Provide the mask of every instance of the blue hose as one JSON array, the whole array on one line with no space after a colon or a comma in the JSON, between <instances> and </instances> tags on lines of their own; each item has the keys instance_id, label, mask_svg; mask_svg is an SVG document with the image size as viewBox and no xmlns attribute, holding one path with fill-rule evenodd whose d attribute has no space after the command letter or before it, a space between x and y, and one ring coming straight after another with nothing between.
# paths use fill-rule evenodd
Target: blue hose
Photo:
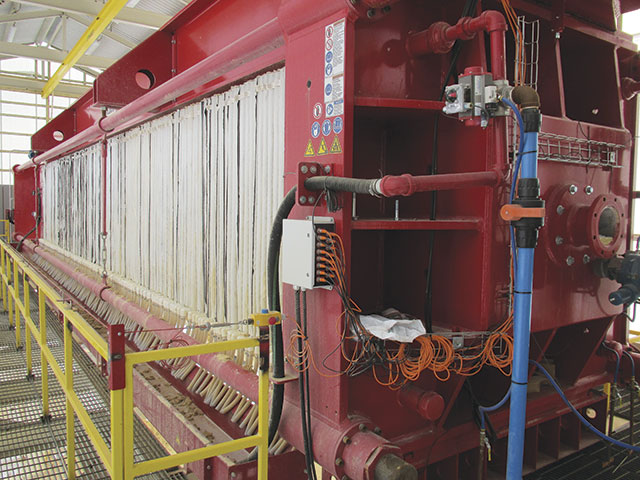
<instances>
[{"instance_id":1,"label":"blue hose","mask_svg":"<svg viewBox=\"0 0 640 480\"><path fill-rule=\"evenodd\" d=\"M492 412L497 410L503 406L510 397L511 392L511 388L509 388L505 395L499 402L494 405L486 407L480 405L478 408L480 415L481 430L485 430L485 423L486 421L485 417L485 413Z\"/></svg>"},{"instance_id":2,"label":"blue hose","mask_svg":"<svg viewBox=\"0 0 640 480\"><path fill-rule=\"evenodd\" d=\"M603 348L613 353L616 357L616 366L614 374L614 384L617 385L618 381L619 371L621 359L620 355L616 350L609 347L603 342L602 345ZM633 361L632 364L633 366Z\"/></svg>"},{"instance_id":3,"label":"blue hose","mask_svg":"<svg viewBox=\"0 0 640 480\"><path fill-rule=\"evenodd\" d=\"M563 401L587 428L600 438L613 444L619 447L639 453L640 453L640 446L631 445L608 436L597 429L571 404L558 384L544 367L534 360L529 361L536 366L545 376L560 396Z\"/></svg>"},{"instance_id":4,"label":"blue hose","mask_svg":"<svg viewBox=\"0 0 640 480\"><path fill-rule=\"evenodd\" d=\"M531 313L533 282L534 248L522 247L517 248L512 240L512 247L517 255L515 255L514 314L514 353L511 383L509 429L507 460L507 480L521 480L522 472L526 416L528 373L529 346L531 327ZM515 105L506 98L502 101L516 112L520 128L520 146L512 180L512 190L510 196L512 203L515 196L515 186L519 176L524 179L537 179L538 130L525 131L520 113Z\"/></svg>"},{"instance_id":5,"label":"blue hose","mask_svg":"<svg viewBox=\"0 0 640 480\"><path fill-rule=\"evenodd\" d=\"M635 379L635 363L632 356L628 351L624 350L623 349L623 354L628 357L629 360L631 364L631 370L632 374L630 378Z\"/></svg>"}]
</instances>

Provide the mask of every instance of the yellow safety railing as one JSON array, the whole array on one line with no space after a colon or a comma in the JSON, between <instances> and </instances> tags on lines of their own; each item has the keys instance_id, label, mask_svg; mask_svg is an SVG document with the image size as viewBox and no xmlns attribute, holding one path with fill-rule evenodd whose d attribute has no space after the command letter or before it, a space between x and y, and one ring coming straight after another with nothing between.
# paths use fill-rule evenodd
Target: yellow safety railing
<instances>
[{"instance_id":1,"label":"yellow safety railing","mask_svg":"<svg viewBox=\"0 0 640 480\"><path fill-rule=\"evenodd\" d=\"M40 347L41 357L43 416L49 418L48 373L47 365L51 368L66 397L67 470L70 479L75 479L75 443L74 416L77 416L111 478L118 480L129 480L135 477L247 448L258 447L258 480L267 480L268 446L268 402L269 380L268 369L261 368L258 375L259 388L258 403L258 434L138 463L134 462L134 432L133 369L138 364L255 347L266 340L263 334L260 339L251 338L139 352L126 352L124 346L124 329L122 325L109 326L109 341L105 340L89 323L64 300L43 277L29 266L18 252L0 238L0 264L2 305L8 313L10 323L15 329L17 348L22 349L21 320L24 319L25 334L24 343L27 361L27 375L32 378L32 363L31 348L32 336ZM106 443L73 388L73 333L77 330L83 342L89 345L110 364L110 448ZM57 362L47 344L47 322L45 312L47 303L62 315L64 327L64 369ZM37 286L39 327L31 320L29 284ZM22 298L18 285L23 281Z\"/></svg>"},{"instance_id":2,"label":"yellow safety railing","mask_svg":"<svg viewBox=\"0 0 640 480\"><path fill-rule=\"evenodd\" d=\"M9 241L10 237L9 238L10 232L10 224L9 220L5 219L0 219L0 223L1 221L3 225L3 231L4 232L0 233L0 238L3 238Z\"/></svg>"}]
</instances>

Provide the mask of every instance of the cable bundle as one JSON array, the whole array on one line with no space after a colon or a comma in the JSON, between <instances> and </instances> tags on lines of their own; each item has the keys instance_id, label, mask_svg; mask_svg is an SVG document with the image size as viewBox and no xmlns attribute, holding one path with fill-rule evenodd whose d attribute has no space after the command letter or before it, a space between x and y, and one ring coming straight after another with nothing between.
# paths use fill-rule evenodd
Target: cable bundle
<instances>
[{"instance_id":1,"label":"cable bundle","mask_svg":"<svg viewBox=\"0 0 640 480\"><path fill-rule=\"evenodd\" d=\"M291 365L299 371L307 371L311 365L317 373L323 376L335 376L342 375L355 376L371 369L376 382L394 389L399 388L409 381L416 381L424 370L431 370L440 381L447 381L452 374L467 376L476 375L486 364L499 369L505 376L509 376L513 355L513 339L509 333L514 319L510 316L496 328L487 332L475 332L473 336L480 337L480 341L472 345L455 348L451 338L465 335L460 332L443 332L421 336L410 344L382 340L370 334L361 323L359 317L361 310L348 294L345 278L346 274L344 248L340 235L320 228L317 232L317 258L316 279L318 283L333 286L341 299L344 310L336 323L341 342L322 360L322 365L329 374L319 368L315 359L304 328L298 321L291 334L287 359ZM326 359L340 350L347 366L340 372L326 366Z\"/></svg>"}]
</instances>

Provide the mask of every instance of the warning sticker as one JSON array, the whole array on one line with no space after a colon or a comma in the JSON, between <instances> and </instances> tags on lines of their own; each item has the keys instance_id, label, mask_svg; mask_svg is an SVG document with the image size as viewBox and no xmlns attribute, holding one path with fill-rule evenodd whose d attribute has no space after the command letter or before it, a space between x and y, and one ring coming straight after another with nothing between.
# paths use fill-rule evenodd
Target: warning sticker
<instances>
[{"instance_id":1,"label":"warning sticker","mask_svg":"<svg viewBox=\"0 0 640 480\"><path fill-rule=\"evenodd\" d=\"M332 154L337 154L342 153L342 151L338 136L335 136L331 147L330 152Z\"/></svg>"},{"instance_id":2,"label":"warning sticker","mask_svg":"<svg viewBox=\"0 0 640 480\"><path fill-rule=\"evenodd\" d=\"M324 136L321 141L320 145L318 148L318 155L327 155L328 151L327 145L325 141L325 140Z\"/></svg>"},{"instance_id":3,"label":"warning sticker","mask_svg":"<svg viewBox=\"0 0 640 480\"><path fill-rule=\"evenodd\" d=\"M315 156L315 154L312 143L311 139L310 139L307 146L304 156L307 157L311 157Z\"/></svg>"},{"instance_id":4,"label":"warning sticker","mask_svg":"<svg viewBox=\"0 0 640 480\"><path fill-rule=\"evenodd\" d=\"M332 117L344 114L344 92L345 34L346 20L342 19L325 27L324 50L324 55L323 64L325 81L324 86L324 93L325 113L326 117Z\"/></svg>"}]
</instances>

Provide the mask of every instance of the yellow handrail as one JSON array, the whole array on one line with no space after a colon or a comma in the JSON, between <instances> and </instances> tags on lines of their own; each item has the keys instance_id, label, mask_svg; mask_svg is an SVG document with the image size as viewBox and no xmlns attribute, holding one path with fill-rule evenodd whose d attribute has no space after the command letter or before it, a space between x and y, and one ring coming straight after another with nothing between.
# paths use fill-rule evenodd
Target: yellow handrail
<instances>
[{"instance_id":1,"label":"yellow handrail","mask_svg":"<svg viewBox=\"0 0 640 480\"><path fill-rule=\"evenodd\" d=\"M267 369L260 369L258 376L259 391L258 402L258 434L151 460L135 463L133 455L133 426L134 422L133 379L133 368L138 364L255 347L267 339L262 334L260 339L250 338L140 352L125 352L123 341L117 344L121 351L123 366L122 372L123 382L112 384L110 408L111 419L110 448L100 434L87 411L73 389L73 333L77 332L81 341L89 345L104 359L111 362L110 372L114 375L116 360L113 356L115 344L107 341L77 312L73 309L43 277L29 266L19 253L9 245L8 240L0 239L0 294L3 308L8 311L10 323L15 326L16 346L22 348L21 319L24 319L27 375L32 376L31 342L33 337L40 347L41 359L43 415L49 417L48 366L65 394L65 405L67 444L67 468L70 480L75 478L75 443L74 420L76 415L112 479L121 480L130 480L137 476L161 470L250 447L258 446L258 480L267 480L268 448L268 401L269 377ZM64 327L64 371L57 362L47 343L47 322L45 312L47 302L62 315ZM38 325L31 319L30 285L37 286L38 302ZM22 274L22 299L19 287Z\"/></svg>"}]
</instances>

